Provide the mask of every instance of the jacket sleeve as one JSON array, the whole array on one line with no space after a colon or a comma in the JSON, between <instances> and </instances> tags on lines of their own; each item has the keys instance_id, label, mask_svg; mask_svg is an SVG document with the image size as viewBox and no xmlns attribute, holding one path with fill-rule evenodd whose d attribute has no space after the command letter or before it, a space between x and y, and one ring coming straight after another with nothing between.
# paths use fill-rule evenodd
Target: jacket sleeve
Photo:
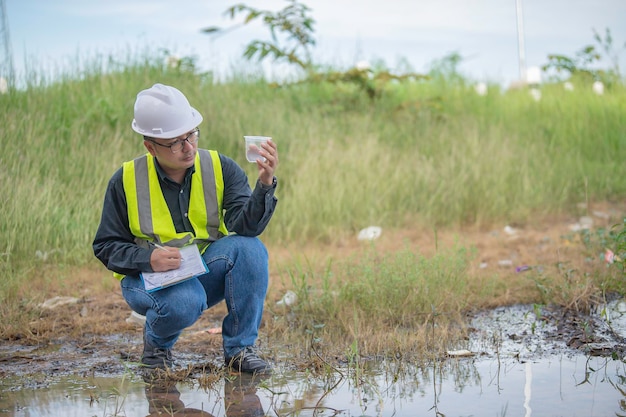
<instances>
[{"instance_id":1,"label":"jacket sleeve","mask_svg":"<svg viewBox=\"0 0 626 417\"><path fill-rule=\"evenodd\" d=\"M153 249L144 248L137 245L129 226L127 207L122 178L122 169L120 168L111 178L106 189L100 223L92 245L95 256L110 270L125 275L138 276L140 272L153 272L150 263L150 256Z\"/></svg>"}]
</instances>

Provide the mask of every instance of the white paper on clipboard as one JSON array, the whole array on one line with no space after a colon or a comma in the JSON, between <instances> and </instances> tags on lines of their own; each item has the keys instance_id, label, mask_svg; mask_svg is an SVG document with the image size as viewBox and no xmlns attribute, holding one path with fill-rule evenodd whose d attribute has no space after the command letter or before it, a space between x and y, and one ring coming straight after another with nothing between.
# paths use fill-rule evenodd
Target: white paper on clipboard
<instances>
[{"instance_id":1,"label":"white paper on clipboard","mask_svg":"<svg viewBox=\"0 0 626 417\"><path fill-rule=\"evenodd\" d=\"M178 269L162 272L142 272L141 275L146 291L151 292L164 288L208 272L208 268L201 256L197 245L193 244L180 248L181 258L181 265Z\"/></svg>"}]
</instances>

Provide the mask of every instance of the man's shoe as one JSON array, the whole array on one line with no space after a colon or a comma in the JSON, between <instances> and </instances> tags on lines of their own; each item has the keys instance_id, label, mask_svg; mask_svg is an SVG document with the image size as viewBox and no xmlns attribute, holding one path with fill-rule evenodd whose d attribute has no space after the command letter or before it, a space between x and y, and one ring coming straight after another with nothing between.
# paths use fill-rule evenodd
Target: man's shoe
<instances>
[{"instance_id":1,"label":"man's shoe","mask_svg":"<svg viewBox=\"0 0 626 417\"><path fill-rule=\"evenodd\" d=\"M171 349L166 349L153 346L148 341L146 337L145 328L144 330L144 343L143 352L142 356L141 361L144 367L152 369L164 369L172 367L173 361Z\"/></svg>"},{"instance_id":2,"label":"man's shoe","mask_svg":"<svg viewBox=\"0 0 626 417\"><path fill-rule=\"evenodd\" d=\"M255 350L250 345L243 350L231 358L226 358L225 361L226 366L232 370L237 372L255 374L253 373L264 374L271 373L271 366L266 361L259 357Z\"/></svg>"}]
</instances>

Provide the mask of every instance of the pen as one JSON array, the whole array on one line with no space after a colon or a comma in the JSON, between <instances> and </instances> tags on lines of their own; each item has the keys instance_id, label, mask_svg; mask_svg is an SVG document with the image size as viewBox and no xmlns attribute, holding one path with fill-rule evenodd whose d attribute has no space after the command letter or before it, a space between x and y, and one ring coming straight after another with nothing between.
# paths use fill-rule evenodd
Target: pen
<instances>
[{"instance_id":1,"label":"pen","mask_svg":"<svg viewBox=\"0 0 626 417\"><path fill-rule=\"evenodd\" d=\"M154 242L150 242L157 248L166 251L171 252L167 248L161 245ZM181 255L181 261L184 261L184 259Z\"/></svg>"},{"instance_id":2,"label":"pen","mask_svg":"<svg viewBox=\"0 0 626 417\"><path fill-rule=\"evenodd\" d=\"M153 242L151 242L156 248L166 251L170 251L167 248L157 243Z\"/></svg>"}]
</instances>

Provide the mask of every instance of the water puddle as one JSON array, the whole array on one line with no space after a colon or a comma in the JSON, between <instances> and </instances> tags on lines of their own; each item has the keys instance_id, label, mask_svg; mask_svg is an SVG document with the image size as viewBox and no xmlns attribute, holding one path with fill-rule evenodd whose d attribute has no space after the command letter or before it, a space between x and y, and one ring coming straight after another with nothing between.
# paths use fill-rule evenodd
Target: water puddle
<instances>
[{"instance_id":1,"label":"water puddle","mask_svg":"<svg viewBox=\"0 0 626 417\"><path fill-rule=\"evenodd\" d=\"M542 311L532 305L513 308L498 309L475 316L473 337L455 353L467 351L467 355L451 356L421 368L406 363L392 362L368 363L366 368L340 369L327 375L315 377L309 373L277 369L273 376L265 378L236 377L220 380L202 389L196 382L156 386L147 385L132 368L120 375L4 378L0 383L0 416L22 417L75 416L79 417L140 416L212 416L216 417L255 416L447 416L609 416L626 414L626 363L614 355L597 356L593 349L571 348L561 338L550 339L561 330L557 321L544 320ZM599 309L596 314L606 326L597 330L594 345L614 346L619 340L608 338L609 333L619 338L626 328L626 304L617 302Z\"/></svg>"},{"instance_id":2,"label":"water puddle","mask_svg":"<svg viewBox=\"0 0 626 417\"><path fill-rule=\"evenodd\" d=\"M122 378L64 378L42 387L16 391L3 390L0 400L0 415L16 417L55 416L154 416L158 415L229 416L410 416L421 415L444 416L598 416L623 415L626 410L626 370L623 362L606 358L578 356L570 357L560 356L530 362L459 359L451 360L423 372L408 367L399 375L390 378L387 370L369 370L366 377L333 378L324 381L301 374L276 375L265 380L223 380L206 390L182 383L166 388L152 389L140 379Z\"/></svg>"}]
</instances>

